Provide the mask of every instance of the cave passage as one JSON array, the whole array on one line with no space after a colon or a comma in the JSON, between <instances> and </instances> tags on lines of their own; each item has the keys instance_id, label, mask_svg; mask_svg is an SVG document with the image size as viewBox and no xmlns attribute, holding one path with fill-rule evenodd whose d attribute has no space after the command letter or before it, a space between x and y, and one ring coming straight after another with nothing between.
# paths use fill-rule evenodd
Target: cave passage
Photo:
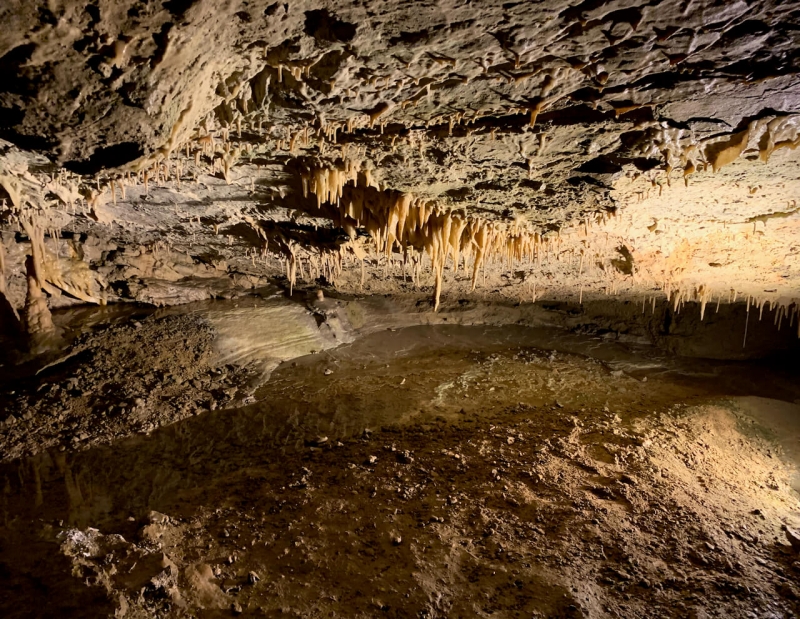
<instances>
[{"instance_id":1,"label":"cave passage","mask_svg":"<svg viewBox=\"0 0 800 619\"><path fill-rule=\"evenodd\" d=\"M227 0L0 0L0 618L219 619L223 617L610 618L784 619L800 612L800 0L540 0L536 3L502 0Z\"/></svg>"}]
</instances>

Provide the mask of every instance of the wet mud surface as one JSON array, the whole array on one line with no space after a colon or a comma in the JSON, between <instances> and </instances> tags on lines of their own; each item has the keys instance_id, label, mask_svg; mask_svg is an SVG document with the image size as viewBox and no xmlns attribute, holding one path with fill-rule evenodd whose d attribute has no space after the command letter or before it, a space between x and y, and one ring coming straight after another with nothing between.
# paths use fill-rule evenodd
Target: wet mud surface
<instances>
[{"instance_id":1,"label":"wet mud surface","mask_svg":"<svg viewBox=\"0 0 800 619\"><path fill-rule=\"evenodd\" d=\"M346 345L283 361L265 382L252 382L253 366L218 365L217 334L208 322L188 313L149 316L89 333L91 355L80 364L87 376L114 388L104 396L124 407L123 389L141 389L152 404L143 423L121 412L113 422L89 404L72 411L88 438L73 442L69 425L35 448L36 428L48 435L47 401L24 391L32 417L3 425L4 444L22 453L0 465L3 519L0 528L0 569L6 588L0 607L6 617L223 617L227 616L566 617L789 617L798 613L800 563L782 527L800 524L796 477L799 397L795 368L777 359L744 363L675 358L648 346L544 327L424 325L376 330ZM208 386L219 383L232 392L210 411ZM54 386L68 379L69 359L50 380ZM26 427L25 438L13 439L17 423ZM198 402L179 414L180 402Z\"/></svg>"}]
</instances>

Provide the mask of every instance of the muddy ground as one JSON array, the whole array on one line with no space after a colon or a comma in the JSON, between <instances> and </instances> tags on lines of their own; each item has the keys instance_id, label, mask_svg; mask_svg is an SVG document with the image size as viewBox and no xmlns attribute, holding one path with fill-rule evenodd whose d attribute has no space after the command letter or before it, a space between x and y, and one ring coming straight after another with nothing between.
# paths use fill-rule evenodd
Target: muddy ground
<instances>
[{"instance_id":1,"label":"muddy ground","mask_svg":"<svg viewBox=\"0 0 800 619\"><path fill-rule=\"evenodd\" d=\"M677 359L637 343L526 326L421 325L371 331L349 344L284 362L255 390L252 366L217 365L214 328L193 313L138 315L79 336L38 379L21 377L3 389L3 403L17 421L2 423L0 562L0 614L5 617L393 617L792 617L800 613L800 560L785 532L800 524L797 472L798 400L796 369L783 359L743 363Z\"/></svg>"}]
</instances>

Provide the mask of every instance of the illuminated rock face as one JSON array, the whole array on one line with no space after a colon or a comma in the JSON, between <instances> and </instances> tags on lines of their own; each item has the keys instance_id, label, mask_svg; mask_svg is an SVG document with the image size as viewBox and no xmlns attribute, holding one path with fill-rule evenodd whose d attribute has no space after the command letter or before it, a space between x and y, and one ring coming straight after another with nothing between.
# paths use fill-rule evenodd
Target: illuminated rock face
<instances>
[{"instance_id":1,"label":"illuminated rock face","mask_svg":"<svg viewBox=\"0 0 800 619\"><path fill-rule=\"evenodd\" d=\"M162 305L229 294L279 276L294 284L322 281L346 291L389 292L421 288L429 292L435 309L448 294L492 293L527 303L544 297L579 302L602 295L618 295L646 305L668 298L677 312L686 300L705 306L739 300L795 327L800 282L796 261L800 189L800 84L798 72L800 4L792 2L667 1L638 6L625 2L445 2L289 3L174 0L156 5L140 2L60 3L57 13L25 3L0 7L0 66L5 78L0 91L0 197L6 254L4 295L21 310L27 293L23 256L31 253L28 234L16 234L23 219L45 236L34 265L51 307L75 298L92 304L129 298Z\"/></svg>"}]
</instances>

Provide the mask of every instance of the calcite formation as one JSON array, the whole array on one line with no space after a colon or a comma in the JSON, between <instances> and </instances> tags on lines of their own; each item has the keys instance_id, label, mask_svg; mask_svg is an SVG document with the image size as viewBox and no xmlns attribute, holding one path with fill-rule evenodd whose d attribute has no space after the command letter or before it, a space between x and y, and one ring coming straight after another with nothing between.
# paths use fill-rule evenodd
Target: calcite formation
<instances>
[{"instance_id":1,"label":"calcite formation","mask_svg":"<svg viewBox=\"0 0 800 619\"><path fill-rule=\"evenodd\" d=\"M697 303L702 318L710 305L740 301L795 327L800 289L796 241L800 216L800 79L798 75L800 4L791 1L715 2L711 0L487 2L300 2L176 0L156 5L138 0L41 5L25 0L0 7L0 68L0 198L6 253L0 293L21 310L32 283L50 306L131 299L158 303L212 297L279 277L292 293L298 280L353 291L392 292L415 288L429 289L435 310L447 294L494 294L528 303L545 297L575 302L608 294L635 300L645 310L664 298L678 311L689 300ZM24 269L24 256L31 255L34 279ZM230 287L209 284L226 277Z\"/></svg>"}]
</instances>

